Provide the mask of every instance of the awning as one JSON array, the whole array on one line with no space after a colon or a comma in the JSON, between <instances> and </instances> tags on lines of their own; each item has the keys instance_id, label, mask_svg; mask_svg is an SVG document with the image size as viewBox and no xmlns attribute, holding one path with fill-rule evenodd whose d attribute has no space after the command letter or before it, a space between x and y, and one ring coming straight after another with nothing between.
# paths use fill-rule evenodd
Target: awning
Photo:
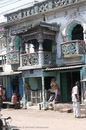
<instances>
[{"instance_id":1,"label":"awning","mask_svg":"<svg viewBox=\"0 0 86 130\"><path fill-rule=\"evenodd\" d=\"M58 70L56 71L62 70L75 69L81 68L85 66L86 66L86 65L79 65L77 66L71 66L61 67L51 68L47 68L43 71L53 71Z\"/></svg>"},{"instance_id":2,"label":"awning","mask_svg":"<svg viewBox=\"0 0 86 130\"><path fill-rule=\"evenodd\" d=\"M0 72L0 76L4 76L11 75L17 75L23 73L20 71L16 72Z\"/></svg>"}]
</instances>

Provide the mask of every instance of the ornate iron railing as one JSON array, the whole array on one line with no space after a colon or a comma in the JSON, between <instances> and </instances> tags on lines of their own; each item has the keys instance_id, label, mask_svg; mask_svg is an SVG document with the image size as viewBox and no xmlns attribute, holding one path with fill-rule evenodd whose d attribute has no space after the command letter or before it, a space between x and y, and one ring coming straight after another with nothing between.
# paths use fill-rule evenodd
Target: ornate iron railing
<instances>
[{"instance_id":1,"label":"ornate iron railing","mask_svg":"<svg viewBox=\"0 0 86 130\"><path fill-rule=\"evenodd\" d=\"M17 51L12 51L7 54L7 58L8 64L19 64L19 51L15 50Z\"/></svg>"},{"instance_id":2,"label":"ornate iron railing","mask_svg":"<svg viewBox=\"0 0 86 130\"><path fill-rule=\"evenodd\" d=\"M81 40L71 40L73 41L69 41L61 43L62 56L68 55L81 54L85 54L85 42Z\"/></svg>"},{"instance_id":3,"label":"ornate iron railing","mask_svg":"<svg viewBox=\"0 0 86 130\"><path fill-rule=\"evenodd\" d=\"M20 60L21 66L26 66L39 65L52 65L56 64L56 53L50 52L36 52L32 53L26 54L21 54L20 58L21 56Z\"/></svg>"}]
</instances>

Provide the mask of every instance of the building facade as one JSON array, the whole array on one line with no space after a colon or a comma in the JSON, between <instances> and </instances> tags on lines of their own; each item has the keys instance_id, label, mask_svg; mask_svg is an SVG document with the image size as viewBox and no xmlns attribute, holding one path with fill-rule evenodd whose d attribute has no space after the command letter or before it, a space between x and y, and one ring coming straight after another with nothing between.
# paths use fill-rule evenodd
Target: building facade
<instances>
[{"instance_id":1,"label":"building facade","mask_svg":"<svg viewBox=\"0 0 86 130\"><path fill-rule=\"evenodd\" d=\"M8 87L10 92L15 90L15 86L16 86L16 90L20 95L25 97L24 92L24 82L27 81L30 86L31 90L30 89L29 95L30 95L28 100L36 104L42 101L44 105L47 100L48 100L48 94L47 90L50 88L50 84L51 78L55 77L57 80L60 92L60 101L63 102L71 102L71 91L76 81L80 81L80 83L81 83L79 91L81 100L83 103L83 91L85 88L85 84L81 82L81 80L85 78L86 74L86 44L85 46L86 40L86 19L85 21L86 12L85 7L86 9L86 0L44 0L44 1L36 3L32 6L28 8L19 10L15 12L8 14L4 16L7 17L7 22L3 25L5 29L6 42L7 54L7 64L11 65L11 67L13 71L12 76L10 73L8 77L9 77L8 83L10 87ZM10 93L10 97L8 93L9 98L12 97ZM24 99L24 103L26 103L25 98ZM13 85L12 83L13 80Z\"/></svg>"}]
</instances>

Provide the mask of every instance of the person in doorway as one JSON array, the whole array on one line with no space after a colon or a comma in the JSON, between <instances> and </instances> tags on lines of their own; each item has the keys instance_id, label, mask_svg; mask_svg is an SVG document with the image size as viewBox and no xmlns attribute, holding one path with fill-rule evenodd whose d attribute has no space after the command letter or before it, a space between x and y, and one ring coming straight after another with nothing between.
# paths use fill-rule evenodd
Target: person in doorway
<instances>
[{"instance_id":1,"label":"person in doorway","mask_svg":"<svg viewBox=\"0 0 86 130\"><path fill-rule=\"evenodd\" d=\"M51 89L47 90L51 92L51 93L50 97L48 101L52 101L55 100L56 101L58 93L58 86L55 79L54 77L51 81L50 85Z\"/></svg>"},{"instance_id":2,"label":"person in doorway","mask_svg":"<svg viewBox=\"0 0 86 130\"><path fill-rule=\"evenodd\" d=\"M29 86L28 82L25 82L25 86L24 88L25 94L25 98L27 102L28 100L28 91L30 90L30 86Z\"/></svg>"},{"instance_id":3,"label":"person in doorway","mask_svg":"<svg viewBox=\"0 0 86 130\"><path fill-rule=\"evenodd\" d=\"M2 90L2 86L0 86L0 110L1 112L2 104L2 94L3 94Z\"/></svg>"},{"instance_id":4,"label":"person in doorway","mask_svg":"<svg viewBox=\"0 0 86 130\"><path fill-rule=\"evenodd\" d=\"M6 89L4 87L2 90L2 98L4 102L6 99Z\"/></svg>"},{"instance_id":5,"label":"person in doorway","mask_svg":"<svg viewBox=\"0 0 86 130\"><path fill-rule=\"evenodd\" d=\"M84 94L84 98L85 110L85 117L86 115L86 90L85 88Z\"/></svg>"},{"instance_id":6,"label":"person in doorway","mask_svg":"<svg viewBox=\"0 0 86 130\"><path fill-rule=\"evenodd\" d=\"M81 117L80 108L79 96L79 92L78 87L80 86L78 80L75 84L75 85L72 89L72 97L73 107L74 117L76 118L80 118Z\"/></svg>"}]
</instances>

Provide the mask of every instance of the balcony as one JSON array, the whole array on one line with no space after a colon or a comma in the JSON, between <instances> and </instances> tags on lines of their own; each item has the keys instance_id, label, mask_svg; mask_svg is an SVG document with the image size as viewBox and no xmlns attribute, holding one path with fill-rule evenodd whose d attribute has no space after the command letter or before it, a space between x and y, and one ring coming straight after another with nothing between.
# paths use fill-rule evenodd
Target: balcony
<instances>
[{"instance_id":1,"label":"balcony","mask_svg":"<svg viewBox=\"0 0 86 130\"><path fill-rule=\"evenodd\" d=\"M61 43L62 57L69 56L77 55L81 54L85 54L85 42L81 40L71 40L73 41L69 41Z\"/></svg>"},{"instance_id":2,"label":"balcony","mask_svg":"<svg viewBox=\"0 0 86 130\"><path fill-rule=\"evenodd\" d=\"M40 51L42 52L37 52L26 54L28 53L22 54L21 54L20 58L21 56L20 61L21 65L19 66L33 66L38 65L45 66L46 65L50 66L51 65L55 65L56 63L56 53L52 52L46 52Z\"/></svg>"},{"instance_id":3,"label":"balcony","mask_svg":"<svg viewBox=\"0 0 86 130\"><path fill-rule=\"evenodd\" d=\"M85 42L81 40L71 40L73 41L69 41L61 43L61 47L62 55L61 53L63 60L64 58L64 63L67 65L82 64L86 63L85 62L85 58L84 60L85 56L84 58L83 54L86 54L85 47Z\"/></svg>"},{"instance_id":4,"label":"balcony","mask_svg":"<svg viewBox=\"0 0 86 130\"><path fill-rule=\"evenodd\" d=\"M15 50L17 51L12 51L7 54L7 58L8 64L12 65L13 64L19 64L19 51Z\"/></svg>"}]
</instances>

